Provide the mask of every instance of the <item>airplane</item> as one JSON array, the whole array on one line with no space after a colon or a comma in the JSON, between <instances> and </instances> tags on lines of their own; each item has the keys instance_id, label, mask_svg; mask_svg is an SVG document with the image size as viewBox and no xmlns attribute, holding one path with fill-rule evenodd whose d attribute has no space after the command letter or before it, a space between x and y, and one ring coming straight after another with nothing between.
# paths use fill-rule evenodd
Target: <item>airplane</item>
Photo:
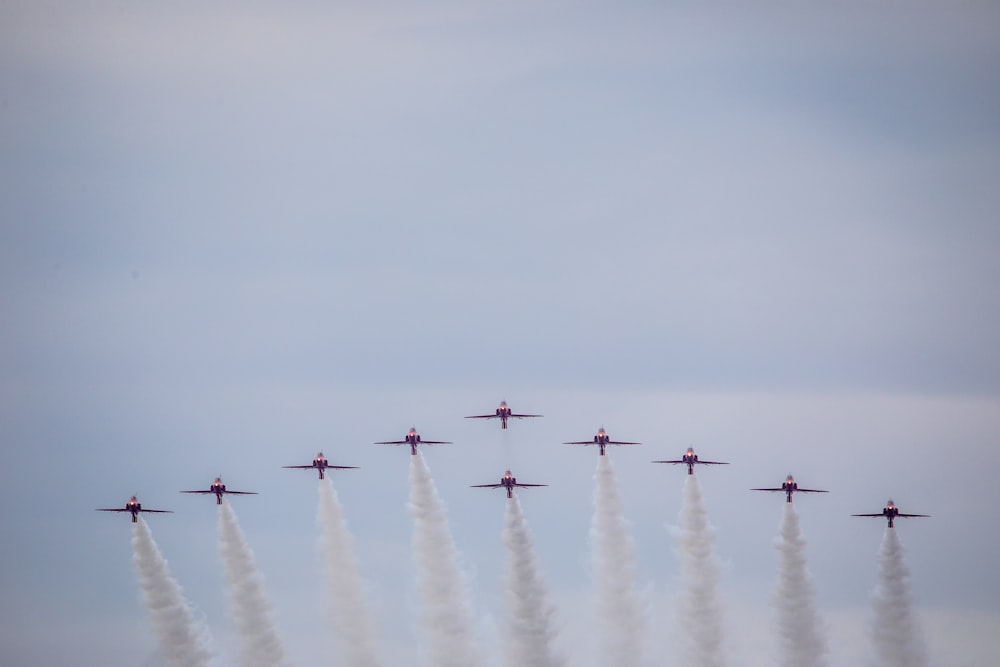
<instances>
[{"instance_id":1,"label":"airplane","mask_svg":"<svg viewBox=\"0 0 1000 667\"><path fill-rule=\"evenodd\" d=\"M291 469L317 469L319 473L319 479L321 480L325 478L324 471L327 469L357 469L357 467L351 466L339 466L329 464L322 452L319 452L313 460L311 464L305 465L281 466L284 468Z\"/></svg>"},{"instance_id":2,"label":"airplane","mask_svg":"<svg viewBox=\"0 0 1000 667\"><path fill-rule=\"evenodd\" d=\"M506 429L508 419L513 418L530 418L541 417L544 415L530 414L521 414L513 413L505 401L501 401L500 405L496 410L494 414L468 416L464 418L487 419L500 418L502 429Z\"/></svg>"},{"instance_id":3,"label":"airplane","mask_svg":"<svg viewBox=\"0 0 1000 667\"><path fill-rule=\"evenodd\" d=\"M888 527L892 528L894 524L894 518L899 517L909 518L920 517L930 517L930 515L916 514L907 514L899 512L892 499L889 499L886 505L881 513L863 514L856 514L851 516L862 517L886 517L888 520Z\"/></svg>"},{"instance_id":4,"label":"airplane","mask_svg":"<svg viewBox=\"0 0 1000 667\"><path fill-rule=\"evenodd\" d=\"M651 461L655 463L684 464L688 465L688 473L689 475L693 474L693 469L695 464L716 465L724 465L729 463L727 462L703 461L694 453L693 447L689 447L680 460L667 460Z\"/></svg>"},{"instance_id":5,"label":"airplane","mask_svg":"<svg viewBox=\"0 0 1000 667\"><path fill-rule=\"evenodd\" d=\"M780 488L755 488L750 490L765 491L786 492L786 502L791 503L792 501L792 494L795 492L807 492L826 493L826 490L821 490L800 488L794 480L792 475L790 473Z\"/></svg>"},{"instance_id":6,"label":"airplane","mask_svg":"<svg viewBox=\"0 0 1000 667\"><path fill-rule=\"evenodd\" d=\"M512 498L512 492L514 487L536 487L549 486L546 484L532 484L518 483L516 479L508 469L500 479L500 483L496 484L492 484L470 485L470 488L506 488L507 494L507 498Z\"/></svg>"},{"instance_id":7,"label":"airplane","mask_svg":"<svg viewBox=\"0 0 1000 667\"><path fill-rule=\"evenodd\" d=\"M403 440L397 441L389 441L375 442L374 444L410 445L411 451L411 455L417 455L417 444L454 444L450 442L444 441L423 440L420 435L415 432L415 427L412 427L405 436Z\"/></svg>"},{"instance_id":8,"label":"airplane","mask_svg":"<svg viewBox=\"0 0 1000 667\"><path fill-rule=\"evenodd\" d=\"M257 492L235 491L227 489L225 485L221 480L221 477L216 477L210 486L208 490L193 490L181 491L181 493L204 494L215 494L217 500L217 504L221 504L223 494L252 495L257 495Z\"/></svg>"},{"instance_id":9,"label":"airplane","mask_svg":"<svg viewBox=\"0 0 1000 667\"><path fill-rule=\"evenodd\" d=\"M126 503L123 508L99 508L94 511L117 512L130 512L133 524L137 522L137 516L139 512L162 513L174 513L168 510L143 509L134 494Z\"/></svg>"},{"instance_id":10,"label":"airplane","mask_svg":"<svg viewBox=\"0 0 1000 667\"><path fill-rule=\"evenodd\" d=\"M602 426L594 437L592 441L578 441L566 442L562 444L593 445L595 444L599 446L601 456L605 456L605 449L606 445L637 445L642 443L637 442L619 441L612 440L606 433L603 426Z\"/></svg>"}]
</instances>

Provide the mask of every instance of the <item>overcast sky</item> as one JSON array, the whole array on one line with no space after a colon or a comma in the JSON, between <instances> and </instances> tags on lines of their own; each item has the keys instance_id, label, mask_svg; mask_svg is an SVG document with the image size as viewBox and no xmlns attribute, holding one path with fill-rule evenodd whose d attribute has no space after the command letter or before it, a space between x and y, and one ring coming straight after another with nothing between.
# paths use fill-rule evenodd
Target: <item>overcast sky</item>
<instances>
[{"instance_id":1,"label":"overcast sky","mask_svg":"<svg viewBox=\"0 0 1000 667\"><path fill-rule=\"evenodd\" d=\"M0 429L5 461L0 471L0 664L155 664L155 642L132 569L129 520L93 512L138 494L144 505L176 511L149 520L154 537L227 658L233 656L212 499L177 494L222 474L229 487L261 492L233 503L265 578L296 665L329 664L316 546L316 484L310 472L280 470L324 450L333 463L362 466L334 476L369 582L386 656L399 666L416 657L407 451L369 444L400 437L409 428L456 444L425 451L472 581L485 646L492 653L502 621L502 494L466 486L491 482L510 467L521 481L551 484L519 494L558 608L564 653L588 667L589 526L596 450L558 444L591 437L598 427L644 446L612 451L656 627L671 628L678 565L667 524L677 524L684 470L649 464L690 447L733 465L699 472L724 563L728 650L748 665L768 665L781 498L747 490L779 484L787 473L830 494L797 499L834 667L862 662L883 522L848 516L879 511L887 499L932 519L899 522L930 655L940 665L988 665L1000 654L1000 573L997 569L1000 443L1000 11L991 3L839 3L835 8L759 2L753 10L706 3L407 3L4 2L0 7ZM461 417L492 411L500 400L546 418L500 426ZM657 652L675 665L668 641Z\"/></svg>"}]
</instances>

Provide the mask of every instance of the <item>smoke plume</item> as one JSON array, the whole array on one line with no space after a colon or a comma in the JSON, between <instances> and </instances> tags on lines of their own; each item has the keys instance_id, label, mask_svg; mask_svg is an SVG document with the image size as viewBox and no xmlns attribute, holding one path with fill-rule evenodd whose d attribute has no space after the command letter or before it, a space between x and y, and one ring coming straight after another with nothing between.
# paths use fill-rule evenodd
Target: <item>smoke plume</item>
<instances>
[{"instance_id":1,"label":"smoke plume","mask_svg":"<svg viewBox=\"0 0 1000 667\"><path fill-rule=\"evenodd\" d=\"M609 456L598 456L591 535L593 558L592 566L597 598L597 612L601 658L599 664L620 667L642 666L646 611L637 591L636 576L636 559L634 543L624 516L617 480Z\"/></svg>"},{"instance_id":2,"label":"smoke plume","mask_svg":"<svg viewBox=\"0 0 1000 667\"><path fill-rule=\"evenodd\" d=\"M778 585L775 597L780 644L779 651L779 664L788 667L824 667L827 663L827 645L822 624L816 606L814 590L806 567L805 550L806 543L801 534L799 516L793 503L785 503L783 517L775 547L779 553Z\"/></svg>"},{"instance_id":3,"label":"smoke plume","mask_svg":"<svg viewBox=\"0 0 1000 667\"><path fill-rule=\"evenodd\" d=\"M419 451L411 460L410 482L411 488L409 508L414 522L414 555L416 567L417 585L421 600L421 619L425 637L426 663L435 667L471 667L479 663L476 647L473 618L464 576L459 566L459 557L449 530L446 512L422 455Z\"/></svg>"},{"instance_id":4,"label":"smoke plume","mask_svg":"<svg viewBox=\"0 0 1000 667\"><path fill-rule=\"evenodd\" d=\"M679 529L676 533L682 580L679 601L679 613L688 662L692 667L721 667L726 663L723 651L722 607L718 590L720 581L721 569L714 550L714 533L708 521L708 515L697 475L687 475L684 487Z\"/></svg>"},{"instance_id":5,"label":"smoke plume","mask_svg":"<svg viewBox=\"0 0 1000 667\"><path fill-rule=\"evenodd\" d=\"M257 569L254 557L229 503L225 499L219 507L220 548L231 599L231 609L240 643L240 664L246 667L274 667L285 664L284 650L273 619L274 614L266 594L262 577Z\"/></svg>"},{"instance_id":6,"label":"smoke plume","mask_svg":"<svg viewBox=\"0 0 1000 667\"><path fill-rule=\"evenodd\" d=\"M364 598L364 588L353 547L352 540L337 494L329 478L319 481L319 499L318 522L320 527L324 570L328 591L327 602L336 634L340 635L343 663L349 667L376 667L380 664L377 656L374 624Z\"/></svg>"},{"instance_id":7,"label":"smoke plume","mask_svg":"<svg viewBox=\"0 0 1000 667\"><path fill-rule=\"evenodd\" d=\"M556 635L553 625L554 612L542 578L530 532L523 516L518 498L515 494L507 502L503 540L507 550L507 610L510 641L505 652L506 664L510 667L558 667L564 663L554 654L553 643Z\"/></svg>"},{"instance_id":8,"label":"smoke plume","mask_svg":"<svg viewBox=\"0 0 1000 667\"><path fill-rule=\"evenodd\" d=\"M145 603L150 613L154 630L159 642L160 653L172 664L185 667L206 667L212 663L213 655L207 630L195 617L180 587L171 574L167 563L154 541L145 521L140 517L133 527L132 543L134 552L133 560Z\"/></svg>"},{"instance_id":9,"label":"smoke plume","mask_svg":"<svg viewBox=\"0 0 1000 667\"><path fill-rule=\"evenodd\" d=\"M879 580L873 600L874 621L872 625L872 636L876 662L879 667L926 667L928 662L919 626L914 613L909 582L909 572L904 560L903 549L895 528L886 528L879 555Z\"/></svg>"}]
</instances>

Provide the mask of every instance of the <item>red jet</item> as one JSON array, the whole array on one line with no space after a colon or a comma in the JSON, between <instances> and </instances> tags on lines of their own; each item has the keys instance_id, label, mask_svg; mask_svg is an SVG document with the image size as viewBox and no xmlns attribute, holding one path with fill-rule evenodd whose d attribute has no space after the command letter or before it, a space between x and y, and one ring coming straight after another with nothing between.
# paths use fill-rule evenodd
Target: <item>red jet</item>
<instances>
[{"instance_id":1,"label":"red jet","mask_svg":"<svg viewBox=\"0 0 1000 667\"><path fill-rule=\"evenodd\" d=\"M796 492L813 493L825 493L829 491L800 488L790 473L780 488L756 488L751 490L763 491L786 492L786 502L792 503L792 494Z\"/></svg>"},{"instance_id":2,"label":"red jet","mask_svg":"<svg viewBox=\"0 0 1000 667\"><path fill-rule=\"evenodd\" d=\"M422 440L420 435L415 431L415 427L412 427L405 436L403 440L397 441L389 441L375 442L374 444L410 445L412 455L416 456L418 444L453 444L453 443L445 441Z\"/></svg>"},{"instance_id":3,"label":"red jet","mask_svg":"<svg viewBox=\"0 0 1000 667\"><path fill-rule=\"evenodd\" d=\"M608 445L639 445L639 442L619 441L612 440L606 433L603 426L602 426L594 437L592 441L578 441L566 442L562 444L589 445L598 445L601 457L605 455L605 447Z\"/></svg>"},{"instance_id":4,"label":"red jet","mask_svg":"<svg viewBox=\"0 0 1000 667\"><path fill-rule=\"evenodd\" d=\"M195 490L181 491L181 493L204 494L215 494L217 500L217 504L221 504L223 494L252 495L257 495L257 492L236 491L228 490L225 485L221 480L221 477L217 477L212 483L208 490Z\"/></svg>"},{"instance_id":5,"label":"red jet","mask_svg":"<svg viewBox=\"0 0 1000 667\"><path fill-rule=\"evenodd\" d=\"M536 487L549 486L546 484L532 484L518 483L516 479L508 469L501 478L499 484L491 484L471 485L471 488L506 488L507 494L507 498L512 498L512 492L514 487Z\"/></svg>"},{"instance_id":6,"label":"red jet","mask_svg":"<svg viewBox=\"0 0 1000 667\"><path fill-rule=\"evenodd\" d=\"M468 416L464 418L487 419L491 419L500 418L502 429L507 429L507 423L509 418L532 418L543 417L543 415L533 414L523 414L513 413L505 401L501 401L500 406L496 409L494 414L478 415Z\"/></svg>"},{"instance_id":7,"label":"red jet","mask_svg":"<svg viewBox=\"0 0 1000 667\"><path fill-rule=\"evenodd\" d=\"M328 469L357 469L357 467L351 466L346 466L330 465L322 452L319 452L310 465L281 466L287 469L317 469L319 474L319 480L325 479L324 471Z\"/></svg>"},{"instance_id":8,"label":"red jet","mask_svg":"<svg viewBox=\"0 0 1000 667\"><path fill-rule=\"evenodd\" d=\"M94 511L117 512L130 512L133 524L137 522L137 517L139 512L161 513L174 513L168 510L143 509L141 505L137 500L137 498L134 494L127 502L123 508L100 508Z\"/></svg>"},{"instance_id":9,"label":"red jet","mask_svg":"<svg viewBox=\"0 0 1000 667\"><path fill-rule=\"evenodd\" d=\"M907 514L899 512L892 499L889 499L886 505L881 513L874 514L856 514L851 516L864 517L886 517L888 520L888 527L892 528L894 524L894 518L898 517L909 518L914 518L918 517L929 518L931 515L913 514Z\"/></svg>"},{"instance_id":10,"label":"red jet","mask_svg":"<svg viewBox=\"0 0 1000 667\"><path fill-rule=\"evenodd\" d=\"M688 465L688 474L692 476L694 465L698 464L705 465L725 465L729 462L702 461L690 446L680 460L667 460L653 461L653 463L684 464Z\"/></svg>"}]
</instances>

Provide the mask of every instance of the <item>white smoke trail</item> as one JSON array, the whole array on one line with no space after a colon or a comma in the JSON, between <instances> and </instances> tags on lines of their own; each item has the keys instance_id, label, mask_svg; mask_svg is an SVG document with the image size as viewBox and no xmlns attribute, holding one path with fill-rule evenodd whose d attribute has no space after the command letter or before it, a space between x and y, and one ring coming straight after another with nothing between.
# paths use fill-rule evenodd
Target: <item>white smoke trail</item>
<instances>
[{"instance_id":1,"label":"white smoke trail","mask_svg":"<svg viewBox=\"0 0 1000 667\"><path fill-rule=\"evenodd\" d=\"M374 624L364 598L364 588L352 543L352 539L336 492L328 478L319 481L319 501L318 522L320 526L325 575L328 589L328 607L334 623L334 630L340 637L344 664L350 667L376 667L380 664L377 655Z\"/></svg>"},{"instance_id":2,"label":"white smoke trail","mask_svg":"<svg viewBox=\"0 0 1000 667\"><path fill-rule=\"evenodd\" d=\"M682 589L679 598L679 613L688 662L693 667L721 667L726 663L723 651L722 607L718 590L720 581L721 569L715 553L714 534L708 520L708 515L697 476L688 474L684 487L679 529L676 534L681 569Z\"/></svg>"},{"instance_id":3,"label":"white smoke trail","mask_svg":"<svg viewBox=\"0 0 1000 667\"><path fill-rule=\"evenodd\" d=\"M879 556L879 581L873 600L874 622L872 626L872 637L877 663L880 667L926 667L928 661L919 626L913 610L912 597L909 584L909 571L904 560L902 544L894 528L887 528L882 543Z\"/></svg>"},{"instance_id":4,"label":"white smoke trail","mask_svg":"<svg viewBox=\"0 0 1000 667\"><path fill-rule=\"evenodd\" d=\"M507 501L503 539L507 552L507 610L510 641L505 652L506 664L510 667L558 667L564 663L554 653L553 645L556 633L553 627L554 610L549 600L541 574L530 533L518 499L515 495Z\"/></svg>"},{"instance_id":5,"label":"white smoke trail","mask_svg":"<svg viewBox=\"0 0 1000 667\"><path fill-rule=\"evenodd\" d=\"M827 663L828 650L824 630L816 606L814 590L806 567L805 550L805 541L801 534L799 516L792 503L785 503L783 517L775 547L779 553L778 585L775 597L780 644L779 651L779 664L788 667L824 667Z\"/></svg>"},{"instance_id":6,"label":"white smoke trail","mask_svg":"<svg viewBox=\"0 0 1000 667\"><path fill-rule=\"evenodd\" d=\"M410 480L411 488L409 508L414 521L414 551L418 588L421 598L421 618L426 640L426 663L435 667L471 667L479 663L474 636L474 626L465 578L459 566L459 557L449 530L446 512L422 455L419 451L411 460Z\"/></svg>"},{"instance_id":7,"label":"white smoke trail","mask_svg":"<svg viewBox=\"0 0 1000 667\"><path fill-rule=\"evenodd\" d=\"M591 538L593 554L593 576L596 586L598 623L601 630L598 635L602 644L600 664L618 667L631 667L643 664L643 653L646 610L640 600L636 582L636 559L634 543L625 519L617 481L609 456L599 456L595 478L594 511L591 528Z\"/></svg>"},{"instance_id":8,"label":"white smoke trail","mask_svg":"<svg viewBox=\"0 0 1000 667\"><path fill-rule=\"evenodd\" d=\"M240 642L241 666L246 667L273 667L286 664L284 650L273 619L273 612L265 591L263 579L258 571L253 554L237 521L235 514L227 501L223 500L219 508L220 549L231 600L231 608Z\"/></svg>"},{"instance_id":9,"label":"white smoke trail","mask_svg":"<svg viewBox=\"0 0 1000 667\"><path fill-rule=\"evenodd\" d=\"M214 659L207 630L195 617L180 587L171 574L167 563L158 548L144 520L140 517L134 525L132 541L134 553L133 559L145 603L150 612L155 633L159 641L160 653L172 664L185 667L209 666Z\"/></svg>"}]
</instances>

